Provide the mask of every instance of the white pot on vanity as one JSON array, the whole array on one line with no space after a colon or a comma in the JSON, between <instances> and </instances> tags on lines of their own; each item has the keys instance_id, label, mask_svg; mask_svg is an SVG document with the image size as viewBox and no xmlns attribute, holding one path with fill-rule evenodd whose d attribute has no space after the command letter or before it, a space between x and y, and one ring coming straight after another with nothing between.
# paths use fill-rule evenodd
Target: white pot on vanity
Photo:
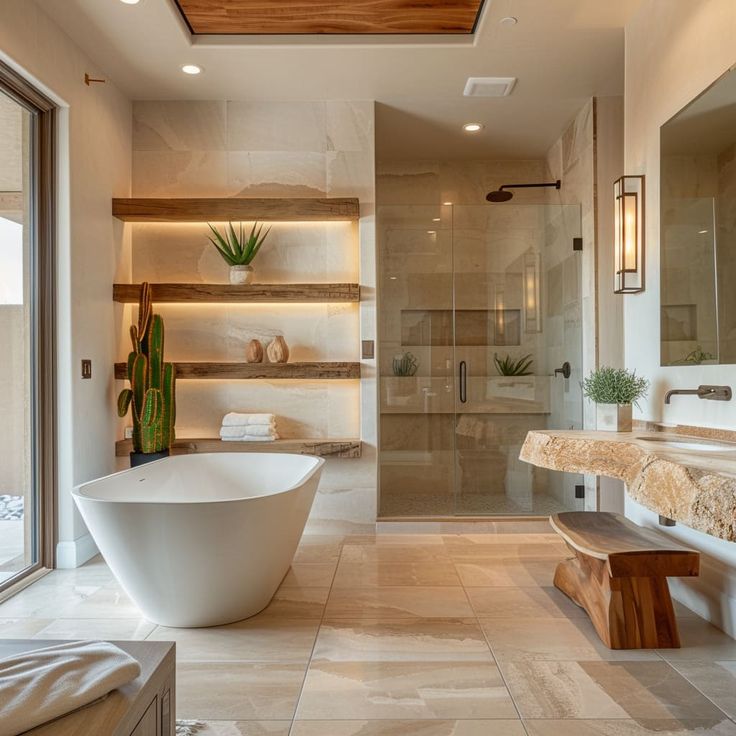
<instances>
[{"instance_id":1,"label":"white pot on vanity","mask_svg":"<svg viewBox=\"0 0 736 736\"><path fill-rule=\"evenodd\" d=\"M596 426L598 430L605 431L631 432L633 427L632 416L632 404L612 404L600 403L596 405Z\"/></svg>"}]
</instances>

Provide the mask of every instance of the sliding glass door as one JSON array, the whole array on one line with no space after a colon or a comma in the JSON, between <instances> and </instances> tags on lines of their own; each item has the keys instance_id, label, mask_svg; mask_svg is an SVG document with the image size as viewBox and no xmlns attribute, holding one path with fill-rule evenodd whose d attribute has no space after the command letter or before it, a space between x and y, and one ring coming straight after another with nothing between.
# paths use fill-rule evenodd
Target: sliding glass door
<instances>
[{"instance_id":1,"label":"sliding glass door","mask_svg":"<svg viewBox=\"0 0 736 736\"><path fill-rule=\"evenodd\" d=\"M53 565L53 480L54 476L53 329L52 151L53 109L43 98L7 68L0 66L0 592L40 567Z\"/></svg>"}]
</instances>

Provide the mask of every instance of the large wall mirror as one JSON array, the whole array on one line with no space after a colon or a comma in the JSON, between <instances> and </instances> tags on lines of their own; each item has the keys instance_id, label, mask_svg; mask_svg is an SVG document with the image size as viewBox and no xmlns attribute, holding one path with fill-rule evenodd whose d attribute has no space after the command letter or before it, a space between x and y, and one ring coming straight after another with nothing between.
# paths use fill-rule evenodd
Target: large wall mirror
<instances>
[{"instance_id":1,"label":"large wall mirror","mask_svg":"<svg viewBox=\"0 0 736 736\"><path fill-rule=\"evenodd\" d=\"M660 221L661 315L661 365L736 364L736 69L732 69L661 127L661 217Z\"/></svg>"}]
</instances>

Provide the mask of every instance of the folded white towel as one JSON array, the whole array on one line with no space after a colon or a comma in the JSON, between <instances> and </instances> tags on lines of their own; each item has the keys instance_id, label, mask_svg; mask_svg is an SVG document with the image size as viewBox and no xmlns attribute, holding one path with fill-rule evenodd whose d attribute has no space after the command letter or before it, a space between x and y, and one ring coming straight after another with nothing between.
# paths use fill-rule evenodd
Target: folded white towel
<instances>
[{"instance_id":1,"label":"folded white towel","mask_svg":"<svg viewBox=\"0 0 736 736\"><path fill-rule=\"evenodd\" d=\"M91 641L71 642L26 652L0 660L0 736L14 736L87 705L138 677L141 670L138 661L110 642Z\"/></svg>"},{"instance_id":2,"label":"folded white towel","mask_svg":"<svg viewBox=\"0 0 736 736\"><path fill-rule=\"evenodd\" d=\"M275 423L275 415L262 413L258 414L241 413L235 412L230 412L223 417L222 426L236 426L259 425L269 425Z\"/></svg>"},{"instance_id":3,"label":"folded white towel","mask_svg":"<svg viewBox=\"0 0 736 736\"><path fill-rule=\"evenodd\" d=\"M278 434L274 434L269 436L249 436L227 437L221 437L222 441L255 442L269 442L280 439Z\"/></svg>"},{"instance_id":4,"label":"folded white towel","mask_svg":"<svg viewBox=\"0 0 736 736\"><path fill-rule=\"evenodd\" d=\"M249 425L240 427L222 427L220 430L220 438L226 438L261 437L268 437L276 434L275 425Z\"/></svg>"}]
</instances>

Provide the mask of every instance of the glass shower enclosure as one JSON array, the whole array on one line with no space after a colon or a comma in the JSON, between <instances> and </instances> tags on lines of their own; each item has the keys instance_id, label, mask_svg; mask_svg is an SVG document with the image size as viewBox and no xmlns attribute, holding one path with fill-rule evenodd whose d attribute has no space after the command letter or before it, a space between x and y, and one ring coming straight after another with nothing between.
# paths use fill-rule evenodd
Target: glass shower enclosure
<instances>
[{"instance_id":1,"label":"glass shower enclosure","mask_svg":"<svg viewBox=\"0 0 736 736\"><path fill-rule=\"evenodd\" d=\"M579 491L581 477L535 468L517 459L527 431L535 429L582 429L581 365L582 361L580 215L579 205L518 205L510 203L475 206L385 205L378 207L380 394L379 459L379 518L443 517L542 516L560 510L584 509Z\"/></svg>"}]
</instances>

